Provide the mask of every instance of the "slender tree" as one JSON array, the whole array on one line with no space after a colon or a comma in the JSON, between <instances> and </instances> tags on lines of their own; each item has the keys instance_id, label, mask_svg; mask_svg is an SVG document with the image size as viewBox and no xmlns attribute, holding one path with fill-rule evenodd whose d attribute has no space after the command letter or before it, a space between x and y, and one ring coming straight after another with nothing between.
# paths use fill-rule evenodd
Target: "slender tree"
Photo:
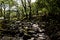
<instances>
[{"instance_id":1,"label":"slender tree","mask_svg":"<svg viewBox=\"0 0 60 40\"><path fill-rule=\"evenodd\" d=\"M22 5L24 8L26 14L26 18L28 18L27 12L26 9L26 0L22 1L24 0L21 0L22 4Z\"/></svg>"},{"instance_id":2,"label":"slender tree","mask_svg":"<svg viewBox=\"0 0 60 40\"><path fill-rule=\"evenodd\" d=\"M27 0L29 5L30 10L29 13L29 20L31 20L32 14L31 10L32 12L31 7L31 0Z\"/></svg>"},{"instance_id":3,"label":"slender tree","mask_svg":"<svg viewBox=\"0 0 60 40\"><path fill-rule=\"evenodd\" d=\"M8 1L9 3L9 11L8 16L8 20L10 20L10 0Z\"/></svg>"},{"instance_id":4,"label":"slender tree","mask_svg":"<svg viewBox=\"0 0 60 40\"><path fill-rule=\"evenodd\" d=\"M20 20L20 13L18 8L18 4L16 7L17 7L17 20Z\"/></svg>"},{"instance_id":5,"label":"slender tree","mask_svg":"<svg viewBox=\"0 0 60 40\"><path fill-rule=\"evenodd\" d=\"M3 15L2 10L2 1L0 4L1 8L0 6L0 16L3 16L2 13Z\"/></svg>"},{"instance_id":6,"label":"slender tree","mask_svg":"<svg viewBox=\"0 0 60 40\"><path fill-rule=\"evenodd\" d=\"M2 0L4 11L4 19L6 19L5 14L5 10L6 8L4 2Z\"/></svg>"}]
</instances>

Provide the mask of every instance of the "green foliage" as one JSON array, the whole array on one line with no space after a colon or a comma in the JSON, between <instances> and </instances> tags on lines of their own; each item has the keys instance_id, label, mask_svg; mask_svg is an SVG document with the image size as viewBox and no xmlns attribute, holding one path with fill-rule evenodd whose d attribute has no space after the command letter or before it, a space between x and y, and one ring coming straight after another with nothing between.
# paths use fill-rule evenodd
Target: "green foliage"
<instances>
[{"instance_id":1,"label":"green foliage","mask_svg":"<svg viewBox=\"0 0 60 40\"><path fill-rule=\"evenodd\" d=\"M38 6L38 9L41 10L42 8L46 8L47 9L49 13L59 13L60 8L57 3L59 3L58 0L37 0L37 2L36 2Z\"/></svg>"}]
</instances>

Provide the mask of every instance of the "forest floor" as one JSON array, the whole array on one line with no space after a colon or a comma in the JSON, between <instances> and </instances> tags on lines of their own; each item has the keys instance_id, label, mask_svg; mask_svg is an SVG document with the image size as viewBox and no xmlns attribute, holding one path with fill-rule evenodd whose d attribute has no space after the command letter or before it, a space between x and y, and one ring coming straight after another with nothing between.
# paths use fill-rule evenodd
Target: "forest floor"
<instances>
[{"instance_id":1,"label":"forest floor","mask_svg":"<svg viewBox=\"0 0 60 40\"><path fill-rule=\"evenodd\" d=\"M47 34L45 34L45 30L42 27L45 27L45 22L32 21L30 22L30 21L23 21L21 22L21 21L17 21L15 22L13 21L13 23L11 24L12 25L12 27L10 27L11 29L7 29L7 30L10 30L13 31L15 27L13 28L13 26L20 27L17 30L19 29L19 33L18 33L14 37L9 36L7 33L2 36L0 36L0 40L34 40L35 39L35 40L44 40L45 39L45 40L50 40ZM19 35L22 35L20 34L21 30L26 30L23 32L24 33L23 36L19 37ZM28 33L25 33L27 29L27 32L28 32L28 28L31 31L30 33L32 33L32 35ZM28 38L29 36L26 36L26 34L28 35L29 34L30 35L30 38ZM34 31L35 33L31 32ZM37 30L39 30L37 31ZM32 35L34 35L32 36ZM14 23L14 24L13 23ZM22 28L23 27L23 28ZM30 29L31 29L31 30ZM39 31L39 32L38 32ZM14 34L14 33L13 33ZM25 39L24 38L25 38ZM27 38L27 39L26 38Z\"/></svg>"}]
</instances>

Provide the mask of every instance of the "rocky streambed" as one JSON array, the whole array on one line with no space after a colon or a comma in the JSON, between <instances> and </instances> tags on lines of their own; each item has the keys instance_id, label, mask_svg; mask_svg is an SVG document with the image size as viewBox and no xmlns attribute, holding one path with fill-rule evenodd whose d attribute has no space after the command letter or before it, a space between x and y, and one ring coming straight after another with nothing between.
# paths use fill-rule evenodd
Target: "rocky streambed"
<instances>
[{"instance_id":1,"label":"rocky streambed","mask_svg":"<svg viewBox=\"0 0 60 40\"><path fill-rule=\"evenodd\" d=\"M50 40L48 36L45 32L45 29L41 28L42 27L46 26L45 25L44 26L45 22L38 22L40 23L36 22L28 22L24 21L26 22L16 21L12 21L10 24L6 23L5 26L6 27L1 33L0 40Z\"/></svg>"}]
</instances>

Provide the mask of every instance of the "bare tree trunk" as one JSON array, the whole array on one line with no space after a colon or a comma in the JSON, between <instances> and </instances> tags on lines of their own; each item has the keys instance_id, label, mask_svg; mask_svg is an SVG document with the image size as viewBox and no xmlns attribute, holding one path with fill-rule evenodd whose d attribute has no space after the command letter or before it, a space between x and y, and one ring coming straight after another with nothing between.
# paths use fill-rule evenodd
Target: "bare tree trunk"
<instances>
[{"instance_id":1,"label":"bare tree trunk","mask_svg":"<svg viewBox=\"0 0 60 40\"><path fill-rule=\"evenodd\" d=\"M25 1L25 8L26 18L28 18L27 12L26 9L26 0Z\"/></svg>"},{"instance_id":2,"label":"bare tree trunk","mask_svg":"<svg viewBox=\"0 0 60 40\"><path fill-rule=\"evenodd\" d=\"M4 6L4 19L6 19L5 14L5 5L3 1L2 2Z\"/></svg>"},{"instance_id":3,"label":"bare tree trunk","mask_svg":"<svg viewBox=\"0 0 60 40\"><path fill-rule=\"evenodd\" d=\"M21 0L22 4L22 5L24 8L26 14L26 18L28 18L27 12L26 9L26 0L24 0L25 2L25 3L24 5L23 0Z\"/></svg>"},{"instance_id":4,"label":"bare tree trunk","mask_svg":"<svg viewBox=\"0 0 60 40\"><path fill-rule=\"evenodd\" d=\"M18 9L18 5L17 7L17 20L20 20L20 14Z\"/></svg>"},{"instance_id":5,"label":"bare tree trunk","mask_svg":"<svg viewBox=\"0 0 60 40\"><path fill-rule=\"evenodd\" d=\"M10 0L9 2L9 11L8 16L8 20L10 20Z\"/></svg>"},{"instance_id":6,"label":"bare tree trunk","mask_svg":"<svg viewBox=\"0 0 60 40\"><path fill-rule=\"evenodd\" d=\"M29 15L29 19L30 21L32 17L31 8L31 0L28 0L29 7L30 9Z\"/></svg>"},{"instance_id":7,"label":"bare tree trunk","mask_svg":"<svg viewBox=\"0 0 60 40\"><path fill-rule=\"evenodd\" d=\"M1 12L0 10L1 14L0 16L2 16L3 12L2 14L2 1L1 4Z\"/></svg>"}]
</instances>

